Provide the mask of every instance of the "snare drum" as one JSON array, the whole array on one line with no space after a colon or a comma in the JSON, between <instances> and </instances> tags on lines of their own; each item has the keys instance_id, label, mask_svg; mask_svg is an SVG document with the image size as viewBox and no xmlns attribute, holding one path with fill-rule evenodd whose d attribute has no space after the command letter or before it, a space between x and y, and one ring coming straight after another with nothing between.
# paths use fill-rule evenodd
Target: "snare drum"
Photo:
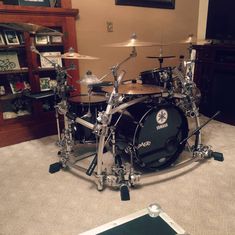
<instances>
[{"instance_id":1,"label":"snare drum","mask_svg":"<svg viewBox=\"0 0 235 235\"><path fill-rule=\"evenodd\" d=\"M105 110L106 106L106 97L102 95L91 95L90 97L86 94L80 94L82 95L75 96L68 99L70 106L70 112L74 113L78 116L91 123L94 124L96 123L96 119L98 115L98 112ZM74 134L74 139L82 143L93 143L96 141L96 137L89 128L85 127L80 124L76 123L73 128L74 131L73 136ZM91 116L90 117L86 115L89 111L90 108L90 112Z\"/></svg>"},{"instance_id":2,"label":"snare drum","mask_svg":"<svg viewBox=\"0 0 235 235\"><path fill-rule=\"evenodd\" d=\"M172 68L170 67L166 67L159 69L160 68L156 69L156 68L152 70L144 71L140 73L140 80L142 80L142 83L145 84L149 84L159 86L166 88L170 88L172 80Z\"/></svg>"}]
</instances>

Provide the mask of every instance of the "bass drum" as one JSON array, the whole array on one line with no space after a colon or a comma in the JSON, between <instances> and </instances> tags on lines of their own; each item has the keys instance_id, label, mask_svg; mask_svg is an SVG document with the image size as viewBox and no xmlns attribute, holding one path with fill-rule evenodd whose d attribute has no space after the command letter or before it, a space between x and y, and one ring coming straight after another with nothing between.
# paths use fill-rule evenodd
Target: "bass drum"
<instances>
[{"instance_id":1,"label":"bass drum","mask_svg":"<svg viewBox=\"0 0 235 235\"><path fill-rule=\"evenodd\" d=\"M129 157L128 150L128 146L131 144L135 148L134 161L141 169L148 171L154 171L163 169L169 166L176 161L185 146L185 143L181 144L179 143L188 136L188 122L182 110L173 104L160 104L152 108L149 103L141 103L129 107L123 114L116 127L116 140L118 153L123 156L123 154Z\"/></svg>"}]
</instances>

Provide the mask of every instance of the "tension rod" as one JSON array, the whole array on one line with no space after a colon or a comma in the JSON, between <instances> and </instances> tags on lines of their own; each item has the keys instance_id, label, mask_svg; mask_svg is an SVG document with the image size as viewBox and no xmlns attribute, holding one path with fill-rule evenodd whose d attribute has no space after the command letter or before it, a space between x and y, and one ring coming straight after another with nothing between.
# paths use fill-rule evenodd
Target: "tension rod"
<instances>
[{"instance_id":1,"label":"tension rod","mask_svg":"<svg viewBox=\"0 0 235 235\"><path fill-rule=\"evenodd\" d=\"M201 129L211 121L218 115L220 114L220 111L217 111L213 116L200 126L193 131L189 136L181 141L180 144L183 144L185 142L194 135L198 133Z\"/></svg>"}]
</instances>

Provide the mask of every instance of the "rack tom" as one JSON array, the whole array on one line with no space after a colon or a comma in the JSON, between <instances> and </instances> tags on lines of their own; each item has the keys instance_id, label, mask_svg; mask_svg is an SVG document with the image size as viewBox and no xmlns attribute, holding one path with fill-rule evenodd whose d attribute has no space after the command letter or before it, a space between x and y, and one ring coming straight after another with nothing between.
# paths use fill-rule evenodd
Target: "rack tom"
<instances>
[{"instance_id":1,"label":"rack tom","mask_svg":"<svg viewBox=\"0 0 235 235\"><path fill-rule=\"evenodd\" d=\"M144 71L140 73L140 80L141 80L143 84L149 84L158 86L166 88L170 88L172 80L172 68L170 67L165 67L163 68L156 68L152 70Z\"/></svg>"}]
</instances>

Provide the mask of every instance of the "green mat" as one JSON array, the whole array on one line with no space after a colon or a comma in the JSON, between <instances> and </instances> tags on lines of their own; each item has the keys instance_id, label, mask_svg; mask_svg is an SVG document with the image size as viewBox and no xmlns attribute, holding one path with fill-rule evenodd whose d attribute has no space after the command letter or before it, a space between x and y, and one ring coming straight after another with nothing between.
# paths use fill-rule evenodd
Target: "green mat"
<instances>
[{"instance_id":1,"label":"green mat","mask_svg":"<svg viewBox=\"0 0 235 235\"><path fill-rule=\"evenodd\" d=\"M148 215L144 215L128 222L108 230L97 235L175 235L178 233L170 227L160 216L153 218Z\"/></svg>"}]
</instances>

